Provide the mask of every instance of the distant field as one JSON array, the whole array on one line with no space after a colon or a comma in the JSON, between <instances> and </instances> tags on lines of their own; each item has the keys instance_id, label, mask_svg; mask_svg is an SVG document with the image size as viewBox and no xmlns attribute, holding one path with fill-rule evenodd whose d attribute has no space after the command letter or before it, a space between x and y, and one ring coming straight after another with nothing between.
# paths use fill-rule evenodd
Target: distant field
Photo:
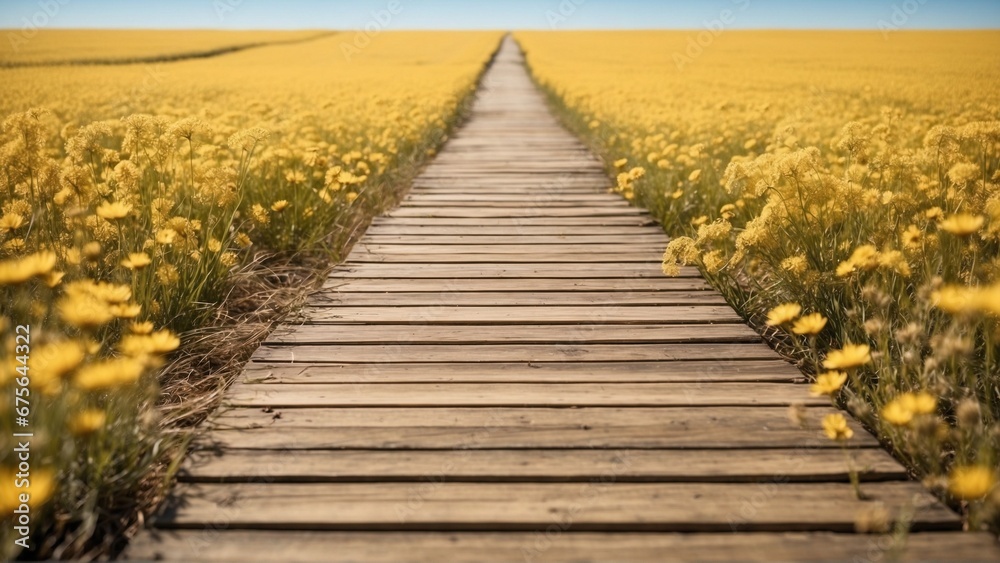
<instances>
[{"instance_id":1,"label":"distant field","mask_svg":"<svg viewBox=\"0 0 1000 563\"><path fill-rule=\"evenodd\" d=\"M194 55L239 49L249 46L302 40L323 33L315 31L225 31L203 30L42 30L30 37L23 36L21 30L0 30L4 39L0 44L0 66L65 63L125 62L141 60L182 58Z\"/></svg>"}]
</instances>

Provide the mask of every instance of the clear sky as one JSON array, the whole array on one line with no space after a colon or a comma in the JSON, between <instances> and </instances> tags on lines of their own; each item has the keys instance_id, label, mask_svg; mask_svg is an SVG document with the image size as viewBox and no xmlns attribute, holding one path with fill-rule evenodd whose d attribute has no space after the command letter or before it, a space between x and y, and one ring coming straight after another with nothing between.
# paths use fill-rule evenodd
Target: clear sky
<instances>
[{"instance_id":1,"label":"clear sky","mask_svg":"<svg viewBox=\"0 0 1000 563\"><path fill-rule=\"evenodd\" d=\"M549 0L195 0L0 0L0 28L20 28L29 25L50 28L202 28L247 29L358 29L376 25L389 29L509 29L646 28L695 29L704 27L730 11L726 28L802 28L879 29L888 26L899 29L968 28L1000 28L1000 0ZM385 17L391 8L398 13Z\"/></svg>"}]
</instances>

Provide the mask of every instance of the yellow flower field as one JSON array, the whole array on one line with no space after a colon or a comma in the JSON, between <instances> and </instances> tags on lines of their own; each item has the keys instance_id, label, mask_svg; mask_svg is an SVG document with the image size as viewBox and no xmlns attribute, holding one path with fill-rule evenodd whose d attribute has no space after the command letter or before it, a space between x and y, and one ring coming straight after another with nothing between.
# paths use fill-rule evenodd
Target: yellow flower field
<instances>
[{"instance_id":1,"label":"yellow flower field","mask_svg":"<svg viewBox=\"0 0 1000 563\"><path fill-rule=\"evenodd\" d=\"M184 333L202 325L224 298L230 274L259 252L340 252L352 229L398 194L407 176L443 142L501 36L488 32L381 33L350 59L344 57L338 35L172 63L7 68L0 70L0 320L3 410L15 407L14 395L24 392L35 438L32 455L36 487L33 529L67 540L63 553L83 553L118 499L129 498L153 467L167 463L156 414L156 372L170 352L184 346ZM16 550L11 523L17 501L7 479L1 492L3 554ZM71 53L76 42L98 44L84 32L54 34L37 48ZM17 472L12 449L4 446L0 474ZM4 413L2 427L5 442L16 431L14 414ZM126 42L104 56L127 57L134 44ZM161 48L159 35L137 55ZM206 45L218 37L206 33Z\"/></svg>"},{"instance_id":2,"label":"yellow flower field","mask_svg":"<svg viewBox=\"0 0 1000 563\"><path fill-rule=\"evenodd\" d=\"M318 36L321 32L311 31L274 31L156 30L109 30L43 29L34 31L8 32L4 41L0 41L0 67L45 63L49 64L76 61L125 61L160 57L168 58L235 48L246 46L298 41Z\"/></svg>"},{"instance_id":3,"label":"yellow flower field","mask_svg":"<svg viewBox=\"0 0 1000 563\"><path fill-rule=\"evenodd\" d=\"M613 32L517 33L536 81L550 93L570 126L585 136L609 164L622 196L650 209L674 237L664 254L664 272L675 273L679 264L697 264L746 316L771 325L817 379L812 390L847 406L937 487L968 503L977 518L994 518L983 498L994 486L1000 451L1000 78L1000 32L822 32ZM822 423L828 438L848 441L837 420Z\"/></svg>"}]
</instances>

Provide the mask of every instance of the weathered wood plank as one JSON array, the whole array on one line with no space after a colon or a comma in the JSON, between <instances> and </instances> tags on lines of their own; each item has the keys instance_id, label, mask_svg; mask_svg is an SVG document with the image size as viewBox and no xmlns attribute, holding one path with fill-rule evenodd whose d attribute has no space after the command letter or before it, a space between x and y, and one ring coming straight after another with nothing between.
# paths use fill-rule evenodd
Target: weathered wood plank
<instances>
[{"instance_id":1,"label":"weathered wood plank","mask_svg":"<svg viewBox=\"0 0 1000 563\"><path fill-rule=\"evenodd\" d=\"M777 474L786 482L849 481L849 472L855 470L864 481L901 480L908 476L901 465L880 448L860 448L852 451L851 465L843 452L828 449L776 450L771 449L719 450L419 450L406 451L341 450L293 451L271 450L195 450L180 470L180 480L195 482L360 482L445 480L452 482L570 482L600 479L609 467L618 466L614 479L619 482L773 482ZM281 462L264 464L260 462L270 457Z\"/></svg>"},{"instance_id":2,"label":"weathered wood plank","mask_svg":"<svg viewBox=\"0 0 1000 563\"><path fill-rule=\"evenodd\" d=\"M707 283L700 277L669 278L663 277L600 279L559 278L555 279L536 278L532 279L502 278L453 278L447 279L425 278L393 278L387 279L347 277L347 272L336 271L325 282L322 289L345 293L409 292L430 292L438 294L455 294L465 292L495 292L518 293L542 291L577 292L626 292L637 291L667 293L676 291L709 290Z\"/></svg>"},{"instance_id":3,"label":"weathered wood plank","mask_svg":"<svg viewBox=\"0 0 1000 563\"><path fill-rule=\"evenodd\" d=\"M581 264L614 262L625 263L650 263L656 254L648 251L636 252L604 252L567 254L558 252L508 253L485 253L479 254L441 253L424 254L408 253L381 254L367 251L364 247L356 247L346 259L350 263L422 264L504 264L537 263L559 264L564 263ZM579 266L583 269L587 266Z\"/></svg>"},{"instance_id":4,"label":"weathered wood plank","mask_svg":"<svg viewBox=\"0 0 1000 563\"><path fill-rule=\"evenodd\" d=\"M760 337L745 324L730 324L683 326L673 325L577 325L570 327L563 325L434 325L286 325L275 330L265 341L271 344L301 344L358 343L369 344L414 343L482 344L491 343L583 343L602 344L648 342L664 343L683 343L704 342L709 343L760 342Z\"/></svg>"},{"instance_id":5,"label":"weathered wood plank","mask_svg":"<svg viewBox=\"0 0 1000 563\"><path fill-rule=\"evenodd\" d=\"M578 531L732 531L734 527L742 531L853 531L856 512L864 506L882 506L893 516L913 505L912 530L960 530L962 525L957 515L942 505L916 482L873 483L865 486L866 501L858 501L848 483L772 483L767 485L724 483L611 483L423 483L386 483L262 484L258 483L212 484L179 484L174 494L184 500L168 504L167 512L155 520L159 527L197 528L224 518L230 529L270 527L322 530L490 530L543 531L554 522L565 522ZM765 498L749 512L743 506L757 497Z\"/></svg>"},{"instance_id":6,"label":"weathered wood plank","mask_svg":"<svg viewBox=\"0 0 1000 563\"><path fill-rule=\"evenodd\" d=\"M312 322L394 323L432 323L561 324L627 323L676 324L684 323L693 324L732 323L742 322L742 318L728 305L642 305L622 306L612 305L589 306L504 306L500 307L435 305L431 306L354 307L350 306L307 308L304 312L305 318Z\"/></svg>"},{"instance_id":7,"label":"weathered wood plank","mask_svg":"<svg viewBox=\"0 0 1000 563\"><path fill-rule=\"evenodd\" d=\"M287 346L263 344L253 355L254 360L276 362L335 362L339 363L454 362L472 361L493 362L628 361L707 360L719 358L758 360L775 358L774 352L762 343L711 344L707 343L685 344L431 344L361 344L338 344Z\"/></svg>"},{"instance_id":8,"label":"weathered wood plank","mask_svg":"<svg viewBox=\"0 0 1000 563\"><path fill-rule=\"evenodd\" d=\"M534 244L480 244L472 243L464 244L456 242L445 244L389 244L363 240L356 245L354 249L362 249L372 254L386 255L401 254L406 256L436 254L515 254L527 256L540 256L545 257L563 255L570 255L575 261L581 261L583 257L574 255L581 254L600 255L605 257L603 261L612 260L615 254L627 255L634 254L642 257L644 262L651 262L651 256L656 256L663 252L663 245L658 242L643 244L628 242L601 244L573 244L569 243L549 246Z\"/></svg>"},{"instance_id":9,"label":"weathered wood plank","mask_svg":"<svg viewBox=\"0 0 1000 563\"><path fill-rule=\"evenodd\" d=\"M654 226L604 226L600 228L600 235L594 235L595 229L591 226L573 226L519 225L513 233L511 228L502 226L458 226L408 225L395 225L388 222L370 227L365 236L393 235L412 236L428 235L468 237L493 236L595 236L603 240L606 235L609 240L617 240L611 237L650 236L667 240L662 231Z\"/></svg>"},{"instance_id":10,"label":"weathered wood plank","mask_svg":"<svg viewBox=\"0 0 1000 563\"><path fill-rule=\"evenodd\" d=\"M515 245L520 246L549 245L561 250L564 246L615 245L622 243L634 243L661 249L669 241L665 236L657 234L591 235L566 235L558 236L536 235L478 235L472 229L465 234L425 235L414 233L407 235L384 235L369 233L361 240L367 245L387 245L410 246L430 245L435 246L458 245Z\"/></svg>"},{"instance_id":11,"label":"weathered wood plank","mask_svg":"<svg viewBox=\"0 0 1000 563\"><path fill-rule=\"evenodd\" d=\"M447 304L451 306L531 306L554 305L563 306L578 305L662 305L725 304L723 295L711 291L673 292L551 292L465 292L461 291L415 292L367 292L344 292L328 289L311 295L310 305L316 307L331 306L422 306Z\"/></svg>"},{"instance_id":12,"label":"weathered wood plank","mask_svg":"<svg viewBox=\"0 0 1000 563\"><path fill-rule=\"evenodd\" d=\"M286 409L230 408L219 412L212 422L216 429L205 437L206 443L219 448L310 449L515 449L634 448L638 449L825 448L839 449L841 445L823 437L818 428L820 417L835 411L826 405L808 408L812 429L803 429L788 420L788 407L589 407L573 408L419 407L290 408ZM848 447L877 446L877 441L854 421L848 421L855 434Z\"/></svg>"},{"instance_id":13,"label":"weathered wood plank","mask_svg":"<svg viewBox=\"0 0 1000 563\"><path fill-rule=\"evenodd\" d=\"M430 226L457 226L510 227L505 231L509 234L520 234L519 227L540 226L555 227L562 226L587 226L593 229L606 226L624 226L643 227L657 224L647 217L642 216L560 217L503 217L481 218L457 217L407 217L394 215L375 217L371 223L375 225L407 225Z\"/></svg>"},{"instance_id":14,"label":"weathered wood plank","mask_svg":"<svg viewBox=\"0 0 1000 563\"><path fill-rule=\"evenodd\" d=\"M397 383L431 382L477 382L486 383L509 382L557 383L702 382L727 381L791 382L805 380L800 371L792 365L778 359L758 360L744 360L715 359L695 361L587 362L534 363L529 362L379 363L317 363L273 363L253 361L246 365L243 380L252 383Z\"/></svg>"},{"instance_id":15,"label":"weathered wood plank","mask_svg":"<svg viewBox=\"0 0 1000 563\"><path fill-rule=\"evenodd\" d=\"M496 561L537 561L560 562L603 561L661 562L667 559L679 561L879 561L897 554L900 561L983 561L1000 559L1000 552L993 537L986 533L923 532L910 534L897 546L891 536L819 532L751 533L582 533L559 526L552 533L516 532L493 533L477 532L327 532L247 530L219 530L213 527L200 530L163 530L134 542L129 548L129 557L146 560L223 562L259 560L301 563L317 561L391 563L402 561L437 563L442 561L461 562L480 562L486 557Z\"/></svg>"},{"instance_id":16,"label":"weathered wood plank","mask_svg":"<svg viewBox=\"0 0 1000 563\"><path fill-rule=\"evenodd\" d=\"M630 219L645 214L642 209L631 207L587 207L577 206L568 208L556 207L545 208L531 207L494 207L490 208L480 207L469 208L457 207L400 207L390 212L387 216L393 218L550 218L587 218L620 217Z\"/></svg>"},{"instance_id":17,"label":"weathered wood plank","mask_svg":"<svg viewBox=\"0 0 1000 563\"><path fill-rule=\"evenodd\" d=\"M620 383L609 384L575 383L571 384L519 383L488 384L482 383L446 383L352 384L243 384L232 389L225 399L226 404L236 407L264 407L283 408L306 407L474 407L586 407L609 406L634 407L683 406L788 406L794 403L813 405L830 404L826 397L810 397L800 385L781 383Z\"/></svg>"},{"instance_id":18,"label":"weathered wood plank","mask_svg":"<svg viewBox=\"0 0 1000 563\"><path fill-rule=\"evenodd\" d=\"M465 265L443 264L426 264L419 266L408 266L404 264L355 263L346 263L333 269L329 277L364 278L522 278L575 278L588 280L606 278L631 279L640 278L664 278L660 263L591 263L584 265L560 264L469 264ZM692 267L682 267L677 278L688 277L701 279L698 270Z\"/></svg>"}]
</instances>

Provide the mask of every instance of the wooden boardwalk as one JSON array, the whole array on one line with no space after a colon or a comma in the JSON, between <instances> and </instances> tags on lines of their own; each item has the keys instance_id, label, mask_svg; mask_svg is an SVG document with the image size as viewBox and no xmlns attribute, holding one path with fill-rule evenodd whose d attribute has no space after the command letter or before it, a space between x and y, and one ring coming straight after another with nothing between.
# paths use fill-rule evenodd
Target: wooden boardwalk
<instances>
[{"instance_id":1,"label":"wooden boardwalk","mask_svg":"<svg viewBox=\"0 0 1000 563\"><path fill-rule=\"evenodd\" d=\"M779 358L691 268L675 279L659 273L665 234L644 214L610 193L602 165L550 115L509 38L487 76L471 118L419 178L401 207L375 222L347 260L308 304L301 324L283 326L259 349L210 426L201 448L185 464L179 485L152 527L135 539L127 554L133 558L197 561L336 561L847 559L879 561L894 555L889 536L853 534L860 513L881 509L892 516L912 510L912 529L903 557L945 560L997 558L992 536L960 533L960 517L934 499L855 422L850 454L863 479L864 502L853 495L844 453L815 428L822 416L833 411L824 400L810 399L799 372ZM814 427L805 430L789 422L788 405L803 402Z\"/></svg>"}]
</instances>

